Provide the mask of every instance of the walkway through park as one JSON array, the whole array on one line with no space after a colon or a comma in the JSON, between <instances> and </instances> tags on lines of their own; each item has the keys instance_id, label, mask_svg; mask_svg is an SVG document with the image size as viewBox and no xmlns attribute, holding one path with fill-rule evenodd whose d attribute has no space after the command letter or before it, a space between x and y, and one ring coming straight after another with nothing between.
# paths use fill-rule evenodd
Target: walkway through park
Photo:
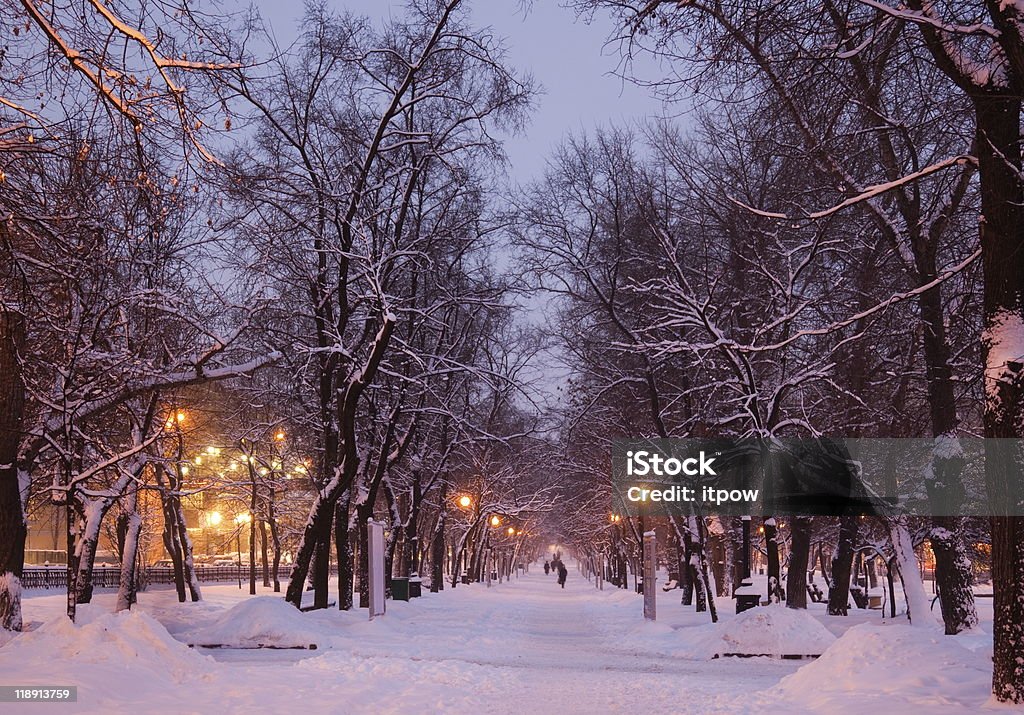
<instances>
[{"instance_id":1,"label":"walkway through park","mask_svg":"<svg viewBox=\"0 0 1024 715\"><path fill-rule=\"evenodd\" d=\"M174 642L152 665L162 677L127 677L122 665L100 657L98 649L74 657L65 676L80 687L79 701L120 713L144 702L149 710L188 712L411 712L506 713L647 712L754 712L754 696L800 666L797 662L760 659L710 659L681 645L693 642L675 629L700 629L708 616L678 606L678 591L658 594L664 617L656 624L643 622L639 595L608 586L600 592L571 566L565 590L535 565L529 574L488 588L483 584L462 585L406 603L389 601L387 615L369 623L364 612L318 612L302 615L323 637L318 650L207 650L203 656ZM215 620L249 596L232 585L207 586L201 604L177 604L169 590L142 593L141 607L179 640L188 640L187 633ZM25 609L29 621L46 620L61 612L63 594L43 595L30 594ZM80 621L107 617L111 596L103 593L85 611ZM18 662L9 662L0 648L0 672L27 670L33 651L23 649ZM123 682L124 692L112 693L104 682ZM133 636L134 641L155 636Z\"/></svg>"}]
</instances>

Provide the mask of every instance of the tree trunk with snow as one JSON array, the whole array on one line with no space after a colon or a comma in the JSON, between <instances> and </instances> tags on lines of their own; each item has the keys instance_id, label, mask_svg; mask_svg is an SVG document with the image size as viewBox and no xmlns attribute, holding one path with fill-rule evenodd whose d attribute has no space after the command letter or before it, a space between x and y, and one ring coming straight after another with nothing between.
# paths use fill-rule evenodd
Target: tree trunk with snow
<instances>
[{"instance_id":1,"label":"tree trunk with snow","mask_svg":"<svg viewBox=\"0 0 1024 715\"><path fill-rule=\"evenodd\" d=\"M102 522L107 510L100 501L86 498L82 504L81 513L85 516L79 526L76 541L75 567L73 573L73 579L69 587L73 592L76 604L82 604L91 602L93 591L92 577ZM75 508L74 512L79 512L79 508Z\"/></svg>"},{"instance_id":2,"label":"tree trunk with snow","mask_svg":"<svg viewBox=\"0 0 1024 715\"><path fill-rule=\"evenodd\" d=\"M25 388L22 378L19 357L25 347L25 320L21 313L7 307L0 306L0 629L21 631L23 623L21 605L21 581L24 565L24 551L27 533L23 488L17 462L25 400Z\"/></svg>"},{"instance_id":3,"label":"tree trunk with snow","mask_svg":"<svg viewBox=\"0 0 1024 715\"><path fill-rule=\"evenodd\" d=\"M890 534L900 578L908 609L908 618L913 625L918 626L934 623L931 613L929 600L925 591L923 582L920 576L919 564L905 516L894 517L889 525Z\"/></svg>"},{"instance_id":4,"label":"tree trunk with snow","mask_svg":"<svg viewBox=\"0 0 1024 715\"><path fill-rule=\"evenodd\" d=\"M121 540L121 560L119 585L115 607L115 611L129 610L136 601L137 592L139 536L141 531L142 521L137 509L137 489L132 488L126 495L122 507L123 511L119 525L119 533L123 528L123 536Z\"/></svg>"},{"instance_id":5,"label":"tree trunk with snow","mask_svg":"<svg viewBox=\"0 0 1024 715\"><path fill-rule=\"evenodd\" d=\"M1013 441L1024 437L1024 208L1024 192L1021 185L1021 100L1016 97L977 97L973 99L976 107L982 203L981 237L985 280L984 297L984 329L982 342L986 400L984 418L986 445L986 484L993 515L991 519L994 622L993 627L993 691L998 700L1024 703L1024 621L1024 517L1010 515L1024 507L1024 491L1021 486L1022 456ZM1017 45L1024 52L1024 42Z\"/></svg>"}]
</instances>

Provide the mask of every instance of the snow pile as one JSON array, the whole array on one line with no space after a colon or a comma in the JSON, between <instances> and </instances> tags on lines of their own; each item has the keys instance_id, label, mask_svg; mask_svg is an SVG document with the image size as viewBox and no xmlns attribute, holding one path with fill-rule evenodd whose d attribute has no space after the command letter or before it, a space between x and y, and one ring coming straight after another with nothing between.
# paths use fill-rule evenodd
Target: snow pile
<instances>
[{"instance_id":1,"label":"snow pile","mask_svg":"<svg viewBox=\"0 0 1024 715\"><path fill-rule=\"evenodd\" d=\"M199 645L221 645L233 647L247 647L268 646L284 648L307 647L313 644L319 645L324 639L324 634L311 619L280 597L261 596L245 600L228 610L208 626L190 631L180 636L189 643Z\"/></svg>"},{"instance_id":2,"label":"snow pile","mask_svg":"<svg viewBox=\"0 0 1024 715\"><path fill-rule=\"evenodd\" d=\"M0 647L2 647L7 643L12 640L21 633L17 632L9 631L4 629L0 629Z\"/></svg>"},{"instance_id":3,"label":"snow pile","mask_svg":"<svg viewBox=\"0 0 1024 715\"><path fill-rule=\"evenodd\" d=\"M974 710L982 706L989 698L991 667L985 653L973 653L958 643L958 638L942 635L941 631L900 625L882 626L863 624L851 628L818 659L785 678L765 695L817 709L825 709L851 702L852 695L865 711L885 704L891 711L896 699L933 711L946 708Z\"/></svg>"},{"instance_id":4,"label":"snow pile","mask_svg":"<svg viewBox=\"0 0 1024 715\"><path fill-rule=\"evenodd\" d=\"M20 662L34 661L38 663L73 662L79 664L99 664L117 668L147 671L145 677L155 677L163 681L169 676L175 683L195 679L197 671L207 670L211 662L208 658L195 652L173 638L159 622L147 614L139 611L124 611L116 614L104 614L85 624L75 624L63 616L50 621L34 631L22 634L0 652L12 651Z\"/></svg>"},{"instance_id":5,"label":"snow pile","mask_svg":"<svg viewBox=\"0 0 1024 715\"><path fill-rule=\"evenodd\" d=\"M817 655L822 653L837 640L825 627L806 610L789 608L781 605L771 605L751 609L739 614L728 623L723 630L721 637L725 644L724 653L751 655Z\"/></svg>"}]
</instances>

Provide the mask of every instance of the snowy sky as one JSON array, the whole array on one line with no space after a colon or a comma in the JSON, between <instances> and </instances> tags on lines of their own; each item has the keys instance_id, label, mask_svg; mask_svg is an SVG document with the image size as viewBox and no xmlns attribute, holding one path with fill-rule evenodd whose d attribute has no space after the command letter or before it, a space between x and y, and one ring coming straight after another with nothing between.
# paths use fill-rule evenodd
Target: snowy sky
<instances>
[{"instance_id":1,"label":"snowy sky","mask_svg":"<svg viewBox=\"0 0 1024 715\"><path fill-rule=\"evenodd\" d=\"M510 179L524 184L542 171L545 159L566 133L592 129L596 126L636 120L661 113L661 104L644 89L612 76L619 64L616 47L603 45L614 27L605 17L598 17L589 25L577 20L574 12L561 6L556 0L538 0L524 13L519 0L474 0L470 7L477 26L491 26L497 35L506 38L513 66L532 73L545 92L524 135L510 138L505 145L511 161ZM300 1L254 0L282 46L293 40L305 6ZM403 2L388 0L332 0L336 5L373 18L386 17L389 13L402 14Z\"/></svg>"}]
</instances>

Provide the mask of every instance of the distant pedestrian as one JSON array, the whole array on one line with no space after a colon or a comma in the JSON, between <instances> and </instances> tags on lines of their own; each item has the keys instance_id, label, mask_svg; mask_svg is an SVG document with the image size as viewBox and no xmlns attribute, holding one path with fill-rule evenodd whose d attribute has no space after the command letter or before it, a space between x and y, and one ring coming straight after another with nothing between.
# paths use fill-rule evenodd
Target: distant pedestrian
<instances>
[{"instance_id":1,"label":"distant pedestrian","mask_svg":"<svg viewBox=\"0 0 1024 715\"><path fill-rule=\"evenodd\" d=\"M567 576L567 570L564 564L560 560L557 567L558 573L558 582L563 589L564 589Z\"/></svg>"},{"instance_id":2,"label":"distant pedestrian","mask_svg":"<svg viewBox=\"0 0 1024 715\"><path fill-rule=\"evenodd\" d=\"M551 568L549 561L545 560L544 567L543 565L545 575L549 575Z\"/></svg>"}]
</instances>

